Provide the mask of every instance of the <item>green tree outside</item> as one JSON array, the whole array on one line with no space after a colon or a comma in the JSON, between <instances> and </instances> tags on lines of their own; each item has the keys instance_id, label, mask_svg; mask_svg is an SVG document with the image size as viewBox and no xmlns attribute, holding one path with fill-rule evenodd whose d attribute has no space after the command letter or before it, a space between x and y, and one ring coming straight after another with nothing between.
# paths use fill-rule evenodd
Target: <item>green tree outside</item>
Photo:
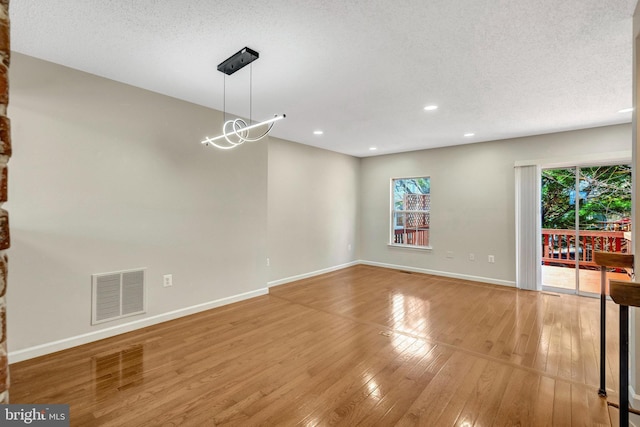
<instances>
[{"instance_id":1,"label":"green tree outside","mask_svg":"<svg viewBox=\"0 0 640 427\"><path fill-rule=\"evenodd\" d=\"M617 221L622 223L631 219L631 167L627 165L615 165L580 168L579 190L576 194L576 168L542 170L542 228L557 229L574 229L576 203L578 199L580 229L603 230L607 225Z\"/></svg>"}]
</instances>

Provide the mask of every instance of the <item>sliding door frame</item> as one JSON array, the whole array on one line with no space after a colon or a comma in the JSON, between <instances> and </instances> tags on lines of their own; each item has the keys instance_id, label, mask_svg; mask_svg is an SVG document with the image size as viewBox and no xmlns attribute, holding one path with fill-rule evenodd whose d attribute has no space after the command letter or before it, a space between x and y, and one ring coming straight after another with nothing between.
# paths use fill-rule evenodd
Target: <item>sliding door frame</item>
<instances>
[{"instance_id":1,"label":"sliding door frame","mask_svg":"<svg viewBox=\"0 0 640 427\"><path fill-rule=\"evenodd\" d=\"M570 168L575 167L578 173L580 167L609 166L619 164L632 164L632 151L621 151L607 153L571 156L572 157L529 160L515 162L516 196L515 218L516 228L516 286L521 289L525 289L542 291L548 289L543 289L541 272L542 254L540 244L536 240L535 261L535 267L530 263L531 249L524 247L526 236L532 233L539 239L541 235L541 173L542 169ZM524 212L523 196L521 186L522 171L529 166L536 166L537 174L537 203L533 208L537 214L537 219L531 217L530 212ZM576 272L576 289L568 292L589 296L599 295L587 292L580 293L578 286L578 276ZM567 293L568 289L554 288L548 288L554 291ZM576 224L579 224L579 209L576 205ZM576 189L579 185L579 175L576 173ZM578 242L579 230L576 229L576 242ZM530 280L534 280L536 285L532 284ZM575 197L577 205L579 197ZM631 207L635 209L635 204ZM580 261L576 260L576 264Z\"/></svg>"}]
</instances>

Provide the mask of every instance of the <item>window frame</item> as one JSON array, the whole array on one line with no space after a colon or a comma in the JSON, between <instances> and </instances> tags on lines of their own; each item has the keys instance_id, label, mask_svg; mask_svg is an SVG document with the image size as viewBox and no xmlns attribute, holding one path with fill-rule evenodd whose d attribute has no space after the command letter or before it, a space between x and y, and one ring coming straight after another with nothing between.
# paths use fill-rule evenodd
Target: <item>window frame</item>
<instances>
[{"instance_id":1,"label":"window frame","mask_svg":"<svg viewBox=\"0 0 640 427\"><path fill-rule=\"evenodd\" d=\"M390 187L389 195L390 199L390 204L389 219L388 223L389 229L388 246L393 247L421 250L432 250L431 241L430 229L431 221L431 208L430 197L429 200L429 210L395 210L395 181L401 180L422 179L428 180L429 184L429 193L423 193L431 195L431 175L418 175L420 176L396 177L391 178L389 183ZM396 214L400 213L424 213L428 214L429 220L429 225L427 233L427 245L420 245L401 243L396 243L395 238L395 226Z\"/></svg>"}]
</instances>

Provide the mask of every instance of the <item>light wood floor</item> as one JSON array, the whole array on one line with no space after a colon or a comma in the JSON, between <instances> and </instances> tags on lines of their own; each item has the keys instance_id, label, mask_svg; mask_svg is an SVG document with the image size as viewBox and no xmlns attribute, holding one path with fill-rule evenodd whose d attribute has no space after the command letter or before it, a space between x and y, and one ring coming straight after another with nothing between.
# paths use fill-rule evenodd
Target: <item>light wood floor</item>
<instances>
[{"instance_id":1,"label":"light wood floor","mask_svg":"<svg viewBox=\"0 0 640 427\"><path fill-rule=\"evenodd\" d=\"M606 402L597 396L599 316L597 299L516 290L502 287L365 266L357 266L272 289L270 294L47 356L11 365L11 403L69 403L73 426L202 426L225 425L252 426L325 425L362 426L474 426L611 425ZM617 307L611 302L608 308L608 390L614 401L617 388Z\"/></svg>"}]
</instances>

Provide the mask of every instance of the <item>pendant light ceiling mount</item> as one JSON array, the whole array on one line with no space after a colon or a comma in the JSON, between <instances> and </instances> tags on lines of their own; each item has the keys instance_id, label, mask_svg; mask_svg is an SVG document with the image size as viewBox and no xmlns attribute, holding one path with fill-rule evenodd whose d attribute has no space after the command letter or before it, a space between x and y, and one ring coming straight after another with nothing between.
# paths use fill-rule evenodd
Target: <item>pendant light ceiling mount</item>
<instances>
[{"instance_id":1,"label":"pendant light ceiling mount","mask_svg":"<svg viewBox=\"0 0 640 427\"><path fill-rule=\"evenodd\" d=\"M248 124L244 119L238 118L231 120L226 120L223 125L223 134L214 138L206 137L201 143L208 146L212 145L220 149L231 149L246 142L254 142L260 140L269 133L276 121L286 118L285 114L277 114L272 118L259 123L252 124L251 120L252 112L252 72L250 79L250 111ZM216 69L226 75L231 75L253 62L259 58L259 53L249 47L245 47L219 64ZM250 131L262 127L267 127L261 134L256 135L252 135ZM226 106L226 80L225 78L223 96L223 105ZM226 115L226 107L223 107L223 114Z\"/></svg>"},{"instance_id":2,"label":"pendant light ceiling mount","mask_svg":"<svg viewBox=\"0 0 640 427\"><path fill-rule=\"evenodd\" d=\"M256 51L247 47L245 47L235 54L228 58L217 66L217 70L227 75L231 75L248 65L259 58L259 53Z\"/></svg>"}]
</instances>

